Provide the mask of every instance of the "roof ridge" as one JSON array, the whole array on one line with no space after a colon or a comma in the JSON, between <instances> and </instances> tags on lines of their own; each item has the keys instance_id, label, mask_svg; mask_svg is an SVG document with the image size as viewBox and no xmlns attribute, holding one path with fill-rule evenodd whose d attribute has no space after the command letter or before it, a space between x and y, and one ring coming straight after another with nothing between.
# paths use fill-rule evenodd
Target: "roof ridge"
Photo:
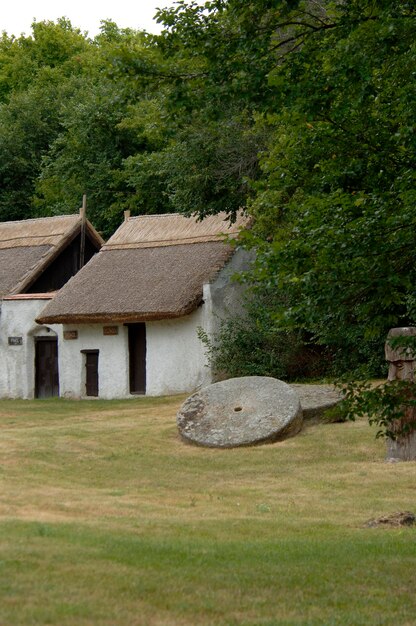
<instances>
[{"instance_id":1,"label":"roof ridge","mask_svg":"<svg viewBox=\"0 0 416 626\"><path fill-rule=\"evenodd\" d=\"M103 250L107 250L115 247L124 246L128 246L132 248L140 248L144 247L148 248L165 247L180 245L194 245L202 243L227 243L227 237L234 233L210 233L212 234L198 235L192 235L188 237L184 237L172 239L165 239L139 240L124 242L105 243L102 247Z\"/></svg>"},{"instance_id":2,"label":"roof ridge","mask_svg":"<svg viewBox=\"0 0 416 626\"><path fill-rule=\"evenodd\" d=\"M64 232L53 233L48 235L41 235L41 236L37 234L31 235L21 235L0 240L2 243L6 242L19 240L22 239L35 239L57 237L62 236L65 234L65 230ZM55 244L50 244L53 245Z\"/></svg>"},{"instance_id":3,"label":"roof ridge","mask_svg":"<svg viewBox=\"0 0 416 626\"><path fill-rule=\"evenodd\" d=\"M126 220L127 222L133 220L147 218L145 219L152 218L158 219L160 218L176 216L178 217L182 217L186 219L194 219L198 221L203 222L207 218L212 217L216 218L220 217L221 213L214 214L210 215L205 215L202 219L195 215L185 215L181 213L173 212L174 213L154 214L145 214L141 215L131 216ZM226 217L223 221L225 222L228 221Z\"/></svg>"},{"instance_id":4,"label":"roof ridge","mask_svg":"<svg viewBox=\"0 0 416 626\"><path fill-rule=\"evenodd\" d=\"M77 213L73 213L75 214L69 214L53 216L44 216L24 219L20 220L16 220L0 221L0 228L2 225L9 224L13 224L25 222L30 222L34 221L45 220L60 219L70 217L79 217L81 216Z\"/></svg>"},{"instance_id":5,"label":"roof ridge","mask_svg":"<svg viewBox=\"0 0 416 626\"><path fill-rule=\"evenodd\" d=\"M174 213L154 214L147 214L132 216L129 217L127 221L130 221L135 219L152 218L159 218L175 216L184 217L184 218L195 217L193 216L187 216L180 213L178 213L172 212Z\"/></svg>"}]
</instances>

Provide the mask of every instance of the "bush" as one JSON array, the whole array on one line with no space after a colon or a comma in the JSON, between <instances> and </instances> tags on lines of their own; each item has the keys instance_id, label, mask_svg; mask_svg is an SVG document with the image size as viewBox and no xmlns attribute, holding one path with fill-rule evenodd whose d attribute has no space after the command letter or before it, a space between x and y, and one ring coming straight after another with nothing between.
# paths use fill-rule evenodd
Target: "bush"
<instances>
[{"instance_id":1,"label":"bush","mask_svg":"<svg viewBox=\"0 0 416 626\"><path fill-rule=\"evenodd\" d=\"M259 375L291 380L320 377L329 370L331 359L327 351L321 347L309 344L301 332L279 331L273 319L273 298L264 293L246 301L245 314L222 322L219 332L211 338L201 329L198 335L205 345L209 364L213 368L215 379L221 379L231 377Z\"/></svg>"}]
</instances>

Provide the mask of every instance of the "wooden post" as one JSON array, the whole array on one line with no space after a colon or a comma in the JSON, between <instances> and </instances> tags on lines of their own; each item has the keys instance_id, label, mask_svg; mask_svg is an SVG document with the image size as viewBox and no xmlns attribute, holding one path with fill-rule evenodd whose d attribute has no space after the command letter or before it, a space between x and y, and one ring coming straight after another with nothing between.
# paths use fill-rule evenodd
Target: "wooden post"
<instances>
[{"instance_id":1,"label":"wooden post","mask_svg":"<svg viewBox=\"0 0 416 626\"><path fill-rule=\"evenodd\" d=\"M86 228L86 194L84 194L83 197L82 207L80 209L81 224L80 239L80 265L79 269L83 268L85 261L85 250Z\"/></svg>"},{"instance_id":2,"label":"wooden post","mask_svg":"<svg viewBox=\"0 0 416 626\"><path fill-rule=\"evenodd\" d=\"M403 347L392 347L389 340L399 337L407 337L416 336L416 327L405 327L401 328L394 328L389 331L385 347L385 353L386 359L389 363L388 381L402 380L409 383L408 398L410 400L416 399L416 355L412 349ZM387 458L391 459L407 461L416 459L416 408L412 406L407 406L404 410L404 415L396 424L392 424L392 432L399 432L395 440L387 438ZM402 434L401 431L405 425L410 425L413 427L409 432Z\"/></svg>"}]
</instances>

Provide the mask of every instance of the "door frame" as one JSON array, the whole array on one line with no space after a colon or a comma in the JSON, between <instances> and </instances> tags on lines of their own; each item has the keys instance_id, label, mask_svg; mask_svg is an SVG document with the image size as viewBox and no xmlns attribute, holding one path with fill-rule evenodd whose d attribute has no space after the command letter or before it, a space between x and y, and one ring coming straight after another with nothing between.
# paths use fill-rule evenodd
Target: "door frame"
<instances>
[{"instance_id":1,"label":"door frame","mask_svg":"<svg viewBox=\"0 0 416 626\"><path fill-rule=\"evenodd\" d=\"M83 369L82 384L84 388L81 395L87 397L99 397L99 349L86 349L81 351L83 358ZM90 372L88 368L88 355L95 355L97 358L96 365L96 369L94 373L94 388L96 388L96 393L88 394L88 389L89 381L88 379Z\"/></svg>"},{"instance_id":2,"label":"door frame","mask_svg":"<svg viewBox=\"0 0 416 626\"><path fill-rule=\"evenodd\" d=\"M129 386L129 393L132 395L146 395L147 377L147 351L146 322L139 322L137 323L127 324L128 334L128 352L129 374L128 378Z\"/></svg>"},{"instance_id":3,"label":"door frame","mask_svg":"<svg viewBox=\"0 0 416 626\"><path fill-rule=\"evenodd\" d=\"M59 366L58 343L58 337L56 336L34 336L34 347L35 351L34 364L34 397L37 399L45 397L59 397L60 386L59 381ZM40 395L40 375L39 358L40 358L38 345L48 343L56 345L55 366L56 382L52 383L52 395Z\"/></svg>"}]
</instances>

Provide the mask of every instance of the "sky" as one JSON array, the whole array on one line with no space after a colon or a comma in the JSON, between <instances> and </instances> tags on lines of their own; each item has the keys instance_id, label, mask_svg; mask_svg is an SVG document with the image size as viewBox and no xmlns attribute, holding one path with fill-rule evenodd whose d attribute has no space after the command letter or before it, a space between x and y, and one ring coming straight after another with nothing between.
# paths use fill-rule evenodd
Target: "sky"
<instances>
[{"instance_id":1,"label":"sky","mask_svg":"<svg viewBox=\"0 0 416 626\"><path fill-rule=\"evenodd\" d=\"M74 27L79 27L83 32L88 31L89 36L93 37L98 34L101 20L111 19L121 28L143 29L153 33L160 33L160 26L152 19L158 7L162 8L174 5L174 0L0 0L0 32L6 31L8 35L19 36L22 32L29 36L34 18L38 21L49 20L55 21L59 17L68 17Z\"/></svg>"}]
</instances>

